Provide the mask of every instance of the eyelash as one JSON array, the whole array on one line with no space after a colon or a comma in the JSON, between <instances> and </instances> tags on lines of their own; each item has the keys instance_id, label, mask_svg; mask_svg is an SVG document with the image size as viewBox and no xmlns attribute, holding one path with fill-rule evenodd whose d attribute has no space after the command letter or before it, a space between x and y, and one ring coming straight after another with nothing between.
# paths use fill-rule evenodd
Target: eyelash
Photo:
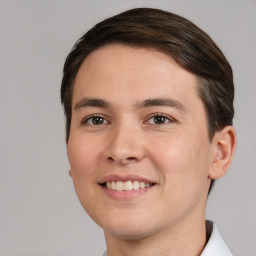
<instances>
[{"instance_id":1,"label":"eyelash","mask_svg":"<svg viewBox=\"0 0 256 256\"><path fill-rule=\"evenodd\" d=\"M92 115L83 119L82 120L80 124L82 126L84 125L88 125L88 124L89 120L93 120L94 117L95 119L98 118L103 119L103 122L107 121L107 122L109 121L105 120L107 119L99 115L95 114L93 115ZM89 125L94 126L94 125L97 126L96 124L89 124ZM100 125L99 123L98 125Z\"/></svg>"},{"instance_id":2,"label":"eyelash","mask_svg":"<svg viewBox=\"0 0 256 256\"><path fill-rule=\"evenodd\" d=\"M172 123L176 121L168 116L167 116L162 113L154 113L149 116L144 123L148 123L152 125L163 125L168 123ZM107 123L111 123L105 119L107 118L105 118L100 115L95 114L93 115L92 115L83 119L80 124L81 126L86 125L90 125L92 126L103 125ZM99 118L103 120L103 123L99 124L90 124L88 123L91 119L93 123L93 118ZM164 123L159 123L161 124L155 123L149 123L149 120L152 119L153 117L155 122L156 121L155 118L162 118L164 119ZM165 122L168 121L167 123Z\"/></svg>"},{"instance_id":3,"label":"eyelash","mask_svg":"<svg viewBox=\"0 0 256 256\"><path fill-rule=\"evenodd\" d=\"M167 123L165 122L160 124L154 123L150 123L153 125L163 125L168 123L172 123L176 121L175 120L171 118L170 117L165 115L166 114L160 113L153 113L155 114L151 114L147 119L146 123L148 123L149 120L153 118L154 118L154 122L156 118L164 118L166 122L167 121L168 121Z\"/></svg>"}]
</instances>

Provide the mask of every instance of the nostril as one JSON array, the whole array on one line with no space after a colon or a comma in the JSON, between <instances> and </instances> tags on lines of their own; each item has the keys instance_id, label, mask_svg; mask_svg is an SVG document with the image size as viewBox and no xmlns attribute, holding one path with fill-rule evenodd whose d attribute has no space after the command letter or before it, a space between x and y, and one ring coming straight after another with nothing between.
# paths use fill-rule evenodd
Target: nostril
<instances>
[{"instance_id":1,"label":"nostril","mask_svg":"<svg viewBox=\"0 0 256 256\"><path fill-rule=\"evenodd\" d=\"M126 158L126 160L131 161L136 161L136 157L130 157Z\"/></svg>"},{"instance_id":2,"label":"nostril","mask_svg":"<svg viewBox=\"0 0 256 256\"><path fill-rule=\"evenodd\" d=\"M113 161L115 160L111 157L108 157L108 160Z\"/></svg>"},{"instance_id":3,"label":"nostril","mask_svg":"<svg viewBox=\"0 0 256 256\"><path fill-rule=\"evenodd\" d=\"M116 162L122 165L127 164L131 162L133 162L137 161L137 158L136 157L132 157L120 158L120 159L109 156L108 159L109 162Z\"/></svg>"}]
</instances>

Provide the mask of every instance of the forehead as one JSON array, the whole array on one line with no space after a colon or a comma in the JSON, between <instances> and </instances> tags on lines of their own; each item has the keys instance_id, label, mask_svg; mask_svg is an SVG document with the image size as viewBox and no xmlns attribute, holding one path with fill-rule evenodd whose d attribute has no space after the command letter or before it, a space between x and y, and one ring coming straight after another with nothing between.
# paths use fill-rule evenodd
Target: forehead
<instances>
[{"instance_id":1,"label":"forehead","mask_svg":"<svg viewBox=\"0 0 256 256\"><path fill-rule=\"evenodd\" d=\"M116 95L120 98L128 98L128 94L133 94L137 99L155 96L174 96L185 100L186 96L198 97L197 92L197 77L181 67L169 56L151 48L132 47L120 44L107 45L96 50L89 55L82 64L75 79L73 95L73 103L83 97L87 97L92 95L99 97L112 98Z\"/></svg>"}]
</instances>

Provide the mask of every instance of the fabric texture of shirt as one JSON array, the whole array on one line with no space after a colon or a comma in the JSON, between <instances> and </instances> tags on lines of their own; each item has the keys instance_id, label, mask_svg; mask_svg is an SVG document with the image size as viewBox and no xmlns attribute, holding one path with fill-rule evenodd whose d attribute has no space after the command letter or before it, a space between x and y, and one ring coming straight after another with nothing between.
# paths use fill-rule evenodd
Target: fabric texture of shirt
<instances>
[{"instance_id":1,"label":"fabric texture of shirt","mask_svg":"<svg viewBox=\"0 0 256 256\"><path fill-rule=\"evenodd\" d=\"M206 220L206 234L208 238L208 241L203 251L200 256L233 256L229 249L225 243L218 230L216 225L211 221ZM107 252L106 251L103 255L103 256L107 256Z\"/></svg>"},{"instance_id":2,"label":"fabric texture of shirt","mask_svg":"<svg viewBox=\"0 0 256 256\"><path fill-rule=\"evenodd\" d=\"M209 237L209 239L203 251L200 256L233 256L223 239L220 234L217 228L216 224L210 221L206 221L206 227L207 237Z\"/></svg>"}]
</instances>

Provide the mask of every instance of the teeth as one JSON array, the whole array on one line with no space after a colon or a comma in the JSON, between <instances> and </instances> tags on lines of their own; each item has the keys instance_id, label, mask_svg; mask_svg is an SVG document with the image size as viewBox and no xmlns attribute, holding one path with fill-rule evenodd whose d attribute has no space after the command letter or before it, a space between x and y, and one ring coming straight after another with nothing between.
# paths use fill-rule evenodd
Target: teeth
<instances>
[{"instance_id":1,"label":"teeth","mask_svg":"<svg viewBox=\"0 0 256 256\"><path fill-rule=\"evenodd\" d=\"M144 182L140 182L139 184L141 189L145 188L145 186L146 186Z\"/></svg>"},{"instance_id":2,"label":"teeth","mask_svg":"<svg viewBox=\"0 0 256 256\"><path fill-rule=\"evenodd\" d=\"M138 181L134 181L133 184L133 188L134 190L138 190L140 187L140 183ZM143 181L143 183L144 183L144 182Z\"/></svg>"},{"instance_id":3,"label":"teeth","mask_svg":"<svg viewBox=\"0 0 256 256\"><path fill-rule=\"evenodd\" d=\"M111 190L120 191L128 191L142 189L147 188L151 186L151 184L143 182L135 181L128 181L124 182L120 181L111 181L113 182L108 182L106 183L106 187Z\"/></svg>"},{"instance_id":4,"label":"teeth","mask_svg":"<svg viewBox=\"0 0 256 256\"><path fill-rule=\"evenodd\" d=\"M130 181L126 181L124 184L124 190L129 191L129 190L133 190L133 183Z\"/></svg>"},{"instance_id":5,"label":"teeth","mask_svg":"<svg viewBox=\"0 0 256 256\"><path fill-rule=\"evenodd\" d=\"M113 180L109 185L111 190L112 187L113 190L117 190L116 184Z\"/></svg>"},{"instance_id":6,"label":"teeth","mask_svg":"<svg viewBox=\"0 0 256 256\"><path fill-rule=\"evenodd\" d=\"M114 189L118 191L120 191L124 190L124 183L120 181L117 181L116 184L116 186L114 186ZM113 182L112 183L113 185Z\"/></svg>"}]
</instances>

